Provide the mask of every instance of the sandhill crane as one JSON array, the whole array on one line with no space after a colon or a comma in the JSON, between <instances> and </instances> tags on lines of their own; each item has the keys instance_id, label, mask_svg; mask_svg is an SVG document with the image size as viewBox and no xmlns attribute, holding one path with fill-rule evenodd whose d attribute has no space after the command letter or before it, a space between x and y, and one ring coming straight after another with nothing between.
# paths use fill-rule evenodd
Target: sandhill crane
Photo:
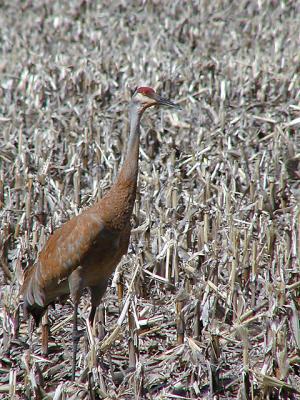
<instances>
[{"instance_id":1,"label":"sandhill crane","mask_svg":"<svg viewBox=\"0 0 300 400\"><path fill-rule=\"evenodd\" d=\"M62 225L49 238L34 264L26 271L23 285L21 291L24 301L24 315L32 314L37 326L49 304L53 303L61 297L70 294L74 304L73 337L73 354L72 377L74 381L77 349L79 337L77 327L77 311L79 302L83 289L89 287L91 294L91 309L89 317L90 323L93 324L96 309L107 287L109 278L128 248L131 228L130 221L136 195L138 168L140 128L140 120L145 110L152 106L159 106L178 107L171 101L161 97L151 87L139 87L134 93L130 105L130 131L126 156L116 181L106 195L92 206Z\"/></svg>"}]
</instances>

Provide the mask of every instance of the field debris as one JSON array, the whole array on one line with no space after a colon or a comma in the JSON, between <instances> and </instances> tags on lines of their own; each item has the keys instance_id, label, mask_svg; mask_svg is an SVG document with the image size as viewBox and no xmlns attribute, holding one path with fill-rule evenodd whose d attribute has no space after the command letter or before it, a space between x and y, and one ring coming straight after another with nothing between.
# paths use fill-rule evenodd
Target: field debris
<instances>
[{"instance_id":1,"label":"field debris","mask_svg":"<svg viewBox=\"0 0 300 400\"><path fill-rule=\"evenodd\" d=\"M299 305L300 277L299 253L300 249L300 110L299 1L218 1L214 2L150 1L12 1L1 4L0 118L0 399L231 399L297 399L300 395L300 310ZM160 94L173 99L183 108L180 112L151 110L142 120L139 184L132 222L133 230L128 254L119 265L97 312L97 324L93 330L88 323L89 304L87 292L81 301L79 323L85 334L80 340L75 383L71 381L72 306L69 300L50 309L42 327L34 330L32 321L24 321L19 292L25 270L34 260L53 230L101 197L114 181L123 158L128 132L128 103L135 86L152 85ZM41 335L42 329L49 334L48 355L44 350Z\"/></svg>"}]
</instances>

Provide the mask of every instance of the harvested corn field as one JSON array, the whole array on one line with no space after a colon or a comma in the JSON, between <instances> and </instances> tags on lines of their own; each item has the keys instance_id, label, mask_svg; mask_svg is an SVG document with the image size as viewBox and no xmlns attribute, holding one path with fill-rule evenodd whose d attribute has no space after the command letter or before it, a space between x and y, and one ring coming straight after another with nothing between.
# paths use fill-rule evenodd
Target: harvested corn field
<instances>
[{"instance_id":1,"label":"harvested corn field","mask_svg":"<svg viewBox=\"0 0 300 400\"><path fill-rule=\"evenodd\" d=\"M300 170L297 156L300 152L300 45L299 26L300 4L296 1L88 1L4 0L0 4L0 302L0 399L297 399L300 395L300 341L299 188ZM71 381L73 304L68 297L49 309L39 328L35 328L32 318L24 318L20 290L26 269L33 263L52 232L101 198L113 184L124 159L129 129L128 108L134 88L142 85L154 87L158 93L180 104L182 111L150 109L142 119L138 187L132 219L133 227L128 251L112 276L96 316L94 327L89 324L90 297L87 290L80 302L78 323L83 333L78 346L75 381Z\"/></svg>"}]
</instances>

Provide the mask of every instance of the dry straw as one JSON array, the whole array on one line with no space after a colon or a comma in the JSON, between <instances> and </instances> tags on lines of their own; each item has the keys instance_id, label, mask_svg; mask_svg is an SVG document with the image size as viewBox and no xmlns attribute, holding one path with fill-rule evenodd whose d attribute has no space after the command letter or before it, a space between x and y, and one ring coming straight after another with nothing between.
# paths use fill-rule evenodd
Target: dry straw
<instances>
[{"instance_id":1,"label":"dry straw","mask_svg":"<svg viewBox=\"0 0 300 400\"><path fill-rule=\"evenodd\" d=\"M0 77L0 272L1 283L0 324L0 399L189 399L212 398L229 399L300 398L299 262L300 234L299 156L300 150L299 1L156 2L66 1L44 2L6 2L0 13L1 39ZM32 322L24 321L18 294L24 271L33 261L52 231L105 193L114 180L123 157L128 131L127 107L132 88L145 83L179 102L184 110L180 113L151 111L143 120L138 194L132 222L134 227L128 254L119 266L97 315L98 322L93 332L87 321L89 301L84 296L80 308L80 325L86 334L80 341L76 382L71 384L71 307L69 301L50 310L40 329L33 331Z\"/></svg>"}]
</instances>

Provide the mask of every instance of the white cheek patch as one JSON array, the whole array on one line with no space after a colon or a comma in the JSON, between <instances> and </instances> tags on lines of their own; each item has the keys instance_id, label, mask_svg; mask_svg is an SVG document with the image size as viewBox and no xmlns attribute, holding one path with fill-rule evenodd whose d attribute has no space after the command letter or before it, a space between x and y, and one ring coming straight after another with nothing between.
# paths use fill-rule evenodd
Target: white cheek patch
<instances>
[{"instance_id":1,"label":"white cheek patch","mask_svg":"<svg viewBox=\"0 0 300 400\"><path fill-rule=\"evenodd\" d=\"M136 93L138 94L134 97L140 102L142 102L146 99L145 98L141 93Z\"/></svg>"},{"instance_id":2,"label":"white cheek patch","mask_svg":"<svg viewBox=\"0 0 300 400\"><path fill-rule=\"evenodd\" d=\"M137 95L135 97L137 100L143 104L156 104L156 101L155 100L140 93L137 93Z\"/></svg>"}]
</instances>

